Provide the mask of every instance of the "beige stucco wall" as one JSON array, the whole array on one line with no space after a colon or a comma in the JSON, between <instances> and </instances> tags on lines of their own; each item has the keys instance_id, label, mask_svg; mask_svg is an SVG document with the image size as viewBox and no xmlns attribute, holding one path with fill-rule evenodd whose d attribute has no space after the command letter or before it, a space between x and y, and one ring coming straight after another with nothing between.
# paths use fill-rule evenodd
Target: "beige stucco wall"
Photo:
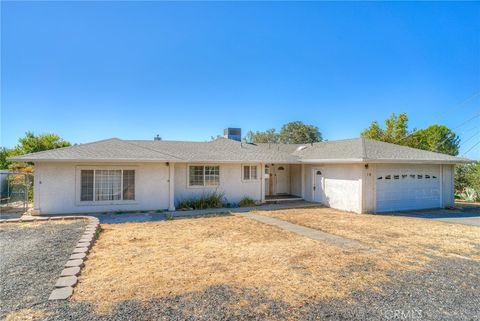
<instances>
[{"instance_id":1,"label":"beige stucco wall","mask_svg":"<svg viewBox=\"0 0 480 321\"><path fill-rule=\"evenodd\" d=\"M305 166L305 200L309 201L313 201L313 169L320 169L324 178L324 184L323 188L324 196L324 205L334 208L342 210L360 213L362 210L361 200L362 186L363 164L343 164L333 165L321 164L315 165L309 164Z\"/></svg>"},{"instance_id":2,"label":"beige stucco wall","mask_svg":"<svg viewBox=\"0 0 480 321\"><path fill-rule=\"evenodd\" d=\"M455 205L454 202L454 165L442 165L443 172L442 176L443 182L442 190L443 194L443 206L446 207L452 207Z\"/></svg>"},{"instance_id":3,"label":"beige stucco wall","mask_svg":"<svg viewBox=\"0 0 480 321\"><path fill-rule=\"evenodd\" d=\"M293 164L291 165L290 166L290 194L301 197L302 193L302 183L301 176L302 172L301 169L301 165L297 164Z\"/></svg>"},{"instance_id":4,"label":"beige stucco wall","mask_svg":"<svg viewBox=\"0 0 480 321\"><path fill-rule=\"evenodd\" d=\"M169 175L168 168L165 163L125 164L114 164L92 163L86 164L57 162L59 163L35 163L34 207L42 214L77 213L82 213L112 211L123 210L127 211L132 210L149 210L164 209L168 208L168 201L169 197L168 182ZM120 202L98 203L94 205L85 205L79 202L79 167L98 168L130 168L135 169L136 173L135 178L135 201L125 202Z\"/></svg>"},{"instance_id":5,"label":"beige stucco wall","mask_svg":"<svg viewBox=\"0 0 480 321\"><path fill-rule=\"evenodd\" d=\"M188 187L187 180L188 175L187 168L188 165L204 165L202 164L193 164L175 164L175 204L182 200L194 197L197 197L210 192L217 191L224 194L227 202L237 203L244 197L248 197L256 201L261 201L262 196L261 193L262 186L261 181L261 164L215 164L213 163L208 165L220 165L220 185L216 187ZM242 165L258 165L258 179L251 181L243 181Z\"/></svg>"}]
</instances>

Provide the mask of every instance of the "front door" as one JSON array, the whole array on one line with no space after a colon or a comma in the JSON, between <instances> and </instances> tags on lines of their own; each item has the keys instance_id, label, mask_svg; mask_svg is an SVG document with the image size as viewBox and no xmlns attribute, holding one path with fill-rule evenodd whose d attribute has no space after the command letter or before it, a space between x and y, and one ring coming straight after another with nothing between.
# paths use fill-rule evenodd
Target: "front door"
<instances>
[{"instance_id":1,"label":"front door","mask_svg":"<svg viewBox=\"0 0 480 321\"><path fill-rule=\"evenodd\" d=\"M274 182L274 194L277 195L285 194L289 194L289 175L288 166L286 165L274 165L276 166L272 166L274 170L273 176Z\"/></svg>"},{"instance_id":2,"label":"front door","mask_svg":"<svg viewBox=\"0 0 480 321\"><path fill-rule=\"evenodd\" d=\"M323 203L323 178L321 169L316 168L318 169L313 169L313 201L316 202Z\"/></svg>"}]
</instances>

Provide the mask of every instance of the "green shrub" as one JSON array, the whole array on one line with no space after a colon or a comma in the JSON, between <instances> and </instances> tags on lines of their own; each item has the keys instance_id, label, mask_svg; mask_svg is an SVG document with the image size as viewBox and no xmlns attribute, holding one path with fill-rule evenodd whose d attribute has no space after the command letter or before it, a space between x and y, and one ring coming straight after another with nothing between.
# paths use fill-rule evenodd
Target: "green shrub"
<instances>
[{"instance_id":1,"label":"green shrub","mask_svg":"<svg viewBox=\"0 0 480 321\"><path fill-rule=\"evenodd\" d=\"M256 205L254 200L248 197L245 197L240 200L239 205L241 207L251 207Z\"/></svg>"},{"instance_id":2,"label":"green shrub","mask_svg":"<svg viewBox=\"0 0 480 321\"><path fill-rule=\"evenodd\" d=\"M202 209L215 208L219 208L223 207L224 194L216 191L210 193L204 194L202 196L194 198L182 200L177 205L178 210L193 210Z\"/></svg>"}]
</instances>

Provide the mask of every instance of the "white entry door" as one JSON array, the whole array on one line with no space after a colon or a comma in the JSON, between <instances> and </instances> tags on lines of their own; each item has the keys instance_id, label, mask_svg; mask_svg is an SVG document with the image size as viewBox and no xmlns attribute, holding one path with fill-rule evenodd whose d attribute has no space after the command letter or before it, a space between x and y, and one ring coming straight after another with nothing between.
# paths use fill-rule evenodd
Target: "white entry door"
<instances>
[{"instance_id":1,"label":"white entry door","mask_svg":"<svg viewBox=\"0 0 480 321\"><path fill-rule=\"evenodd\" d=\"M274 167L275 189L274 187L275 193L276 195L283 194L289 194L289 172L288 165L275 165Z\"/></svg>"},{"instance_id":2,"label":"white entry door","mask_svg":"<svg viewBox=\"0 0 480 321\"><path fill-rule=\"evenodd\" d=\"M313 201L316 202L323 203L324 199L323 198L324 193L323 192L323 178L321 169L316 168L318 169L313 169Z\"/></svg>"},{"instance_id":3,"label":"white entry door","mask_svg":"<svg viewBox=\"0 0 480 321\"><path fill-rule=\"evenodd\" d=\"M441 188L440 165L395 165L377 165L376 174L374 178L376 183L376 212L382 212L406 210L419 209L436 208L441 207Z\"/></svg>"}]
</instances>

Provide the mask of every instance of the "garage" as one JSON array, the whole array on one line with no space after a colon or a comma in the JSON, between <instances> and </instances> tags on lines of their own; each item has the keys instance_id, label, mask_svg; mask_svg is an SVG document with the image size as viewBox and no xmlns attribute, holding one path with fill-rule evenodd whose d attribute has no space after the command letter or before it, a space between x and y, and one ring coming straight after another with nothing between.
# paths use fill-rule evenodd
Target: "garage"
<instances>
[{"instance_id":1,"label":"garage","mask_svg":"<svg viewBox=\"0 0 480 321\"><path fill-rule=\"evenodd\" d=\"M425 165L415 164L409 165L391 164L377 165L375 177L376 185L375 193L376 199L376 212L385 212L406 210L436 208L442 207L441 196L442 193L441 188L441 165Z\"/></svg>"}]
</instances>

